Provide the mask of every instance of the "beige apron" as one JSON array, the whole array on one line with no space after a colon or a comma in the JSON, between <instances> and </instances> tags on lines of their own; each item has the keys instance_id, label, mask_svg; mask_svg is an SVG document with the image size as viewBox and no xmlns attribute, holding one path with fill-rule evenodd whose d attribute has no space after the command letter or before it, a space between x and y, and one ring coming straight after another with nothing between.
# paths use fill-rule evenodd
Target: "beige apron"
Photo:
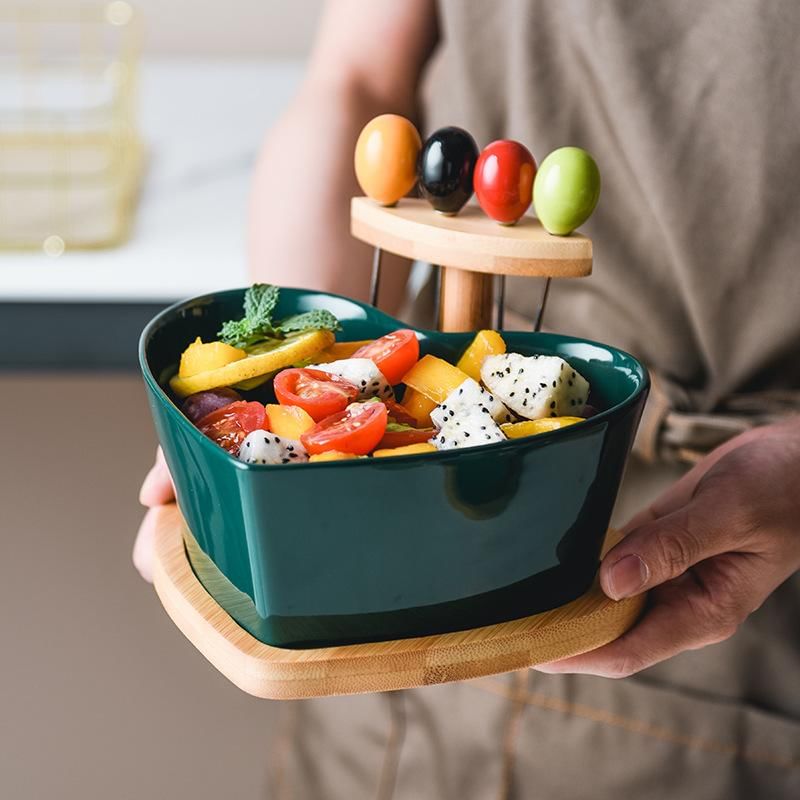
<instances>
[{"instance_id":1,"label":"beige apron","mask_svg":"<svg viewBox=\"0 0 800 800\"><path fill-rule=\"evenodd\" d=\"M797 231L800 164L800 4L791 0L593 2L589 0L448 0L440 3L441 47L428 85L427 128L456 123L472 131L481 145L505 135L528 143L538 160L558 145L577 144L594 152L604 177L602 201L586 229L595 243L595 274L589 279L554 284L545 324L554 329L613 343L639 355L655 371L657 382L615 512L619 522L643 506L708 450L741 430L800 410L800 249ZM458 684L388 694L284 704L287 728L270 764L271 798L394 798L398 800L508 798L646 800L785 800L800 798L800 576L780 587L729 641L679 656L624 681L526 672ZM541 288L534 282L520 282L507 292L513 310L532 318Z\"/></svg>"},{"instance_id":2,"label":"beige apron","mask_svg":"<svg viewBox=\"0 0 800 800\"><path fill-rule=\"evenodd\" d=\"M731 641L684 655L620 682L587 676L549 675L528 671L467 682L392 693L285 703L282 741L273 749L270 760L269 800L383 798L398 800L473 800L512 798L619 800L796 800L800 795L800 663L798 641L800 613L800 580L785 583L743 626ZM619 501L624 513L633 510L682 473L678 466L645 469L634 459Z\"/></svg>"}]
</instances>

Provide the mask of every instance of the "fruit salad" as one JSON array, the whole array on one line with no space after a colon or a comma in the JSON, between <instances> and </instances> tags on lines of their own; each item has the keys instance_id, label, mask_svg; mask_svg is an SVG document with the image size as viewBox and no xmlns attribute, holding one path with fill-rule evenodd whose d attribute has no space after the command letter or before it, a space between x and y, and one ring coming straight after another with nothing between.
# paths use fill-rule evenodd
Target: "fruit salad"
<instances>
[{"instance_id":1,"label":"fruit salad","mask_svg":"<svg viewBox=\"0 0 800 800\"><path fill-rule=\"evenodd\" d=\"M246 292L242 319L225 322L214 342L194 341L187 346L170 386L187 418L203 433L244 463L276 465L413 455L463 448L484 446L538 434L581 422L594 411L587 403L591 387L572 365L556 356L509 353L499 331L480 330L455 364L431 354L421 355L417 333L401 328L372 341L336 341L339 323L329 311L316 310L281 320L273 319L280 289L258 283Z\"/></svg>"}]
</instances>

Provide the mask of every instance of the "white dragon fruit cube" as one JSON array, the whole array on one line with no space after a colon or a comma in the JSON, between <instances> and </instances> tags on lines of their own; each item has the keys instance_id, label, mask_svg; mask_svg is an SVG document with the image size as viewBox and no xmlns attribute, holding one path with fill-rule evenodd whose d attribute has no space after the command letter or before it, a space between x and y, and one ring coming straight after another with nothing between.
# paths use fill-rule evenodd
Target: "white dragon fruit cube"
<instances>
[{"instance_id":1,"label":"white dragon fruit cube","mask_svg":"<svg viewBox=\"0 0 800 800\"><path fill-rule=\"evenodd\" d=\"M383 399L393 399L394 393L386 378L371 359L365 358L349 358L318 365L311 365L307 368L322 371L343 378L359 388L359 399L364 400L376 397Z\"/></svg>"},{"instance_id":2,"label":"white dragon fruit cube","mask_svg":"<svg viewBox=\"0 0 800 800\"><path fill-rule=\"evenodd\" d=\"M439 450L448 450L456 448L478 446L505 441L506 437L492 418L487 408L474 406L469 409L463 410L456 416L447 418L434 437L429 441Z\"/></svg>"},{"instance_id":3,"label":"white dragon fruit cube","mask_svg":"<svg viewBox=\"0 0 800 800\"><path fill-rule=\"evenodd\" d=\"M238 455L239 460L249 464L281 464L300 463L308 461L308 454L302 444L298 441L278 436L271 432L263 430L257 430L250 433L242 442Z\"/></svg>"},{"instance_id":4,"label":"white dragon fruit cube","mask_svg":"<svg viewBox=\"0 0 800 800\"><path fill-rule=\"evenodd\" d=\"M448 422L466 411L476 408L486 408L494 421L499 423L512 422L515 418L501 402L472 378L469 378L449 394L443 403L437 406L430 415L435 427L440 428Z\"/></svg>"},{"instance_id":5,"label":"white dragon fruit cube","mask_svg":"<svg viewBox=\"0 0 800 800\"><path fill-rule=\"evenodd\" d=\"M484 384L498 399L519 416L528 419L562 416L581 416L588 398L590 384L572 367L560 357L539 355L527 356L512 353L490 356L485 359L481 368L481 377Z\"/></svg>"}]
</instances>

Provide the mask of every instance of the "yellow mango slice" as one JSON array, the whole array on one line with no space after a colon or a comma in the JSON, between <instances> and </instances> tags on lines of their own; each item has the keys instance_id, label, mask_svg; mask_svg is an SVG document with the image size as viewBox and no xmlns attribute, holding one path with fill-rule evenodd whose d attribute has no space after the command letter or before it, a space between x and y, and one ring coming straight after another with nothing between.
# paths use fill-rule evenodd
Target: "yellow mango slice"
<instances>
[{"instance_id":1,"label":"yellow mango slice","mask_svg":"<svg viewBox=\"0 0 800 800\"><path fill-rule=\"evenodd\" d=\"M410 415L414 417L418 427L432 427L432 422L430 416L431 411L436 408L437 403L414 389L407 387L403 397L403 406Z\"/></svg>"},{"instance_id":2,"label":"yellow mango slice","mask_svg":"<svg viewBox=\"0 0 800 800\"><path fill-rule=\"evenodd\" d=\"M354 454L332 450L309 456L309 462L315 463L357 459L361 457Z\"/></svg>"},{"instance_id":3,"label":"yellow mango slice","mask_svg":"<svg viewBox=\"0 0 800 800\"><path fill-rule=\"evenodd\" d=\"M351 342L336 342L321 353L315 359L315 363L323 364L342 359L351 358L355 352L363 346L372 343L373 340L362 340Z\"/></svg>"},{"instance_id":4,"label":"yellow mango slice","mask_svg":"<svg viewBox=\"0 0 800 800\"><path fill-rule=\"evenodd\" d=\"M457 367L470 377L480 383L481 379L480 370L484 359L491 355L498 355L506 353L506 345L500 334L493 330L480 330L457 363Z\"/></svg>"},{"instance_id":5,"label":"yellow mango slice","mask_svg":"<svg viewBox=\"0 0 800 800\"><path fill-rule=\"evenodd\" d=\"M215 370L237 361L245 358L248 354L244 351L219 341L203 343L199 337L190 344L182 354L178 373L180 378L187 378L206 371Z\"/></svg>"},{"instance_id":6,"label":"yellow mango slice","mask_svg":"<svg viewBox=\"0 0 800 800\"><path fill-rule=\"evenodd\" d=\"M521 438L546 432L569 426L576 423L584 421L582 417L565 416L560 417L554 417L501 425L501 429L508 438Z\"/></svg>"},{"instance_id":7,"label":"yellow mango slice","mask_svg":"<svg viewBox=\"0 0 800 800\"><path fill-rule=\"evenodd\" d=\"M302 408L295 406L268 404L266 410L270 430L279 436L299 441L301 435L313 427L315 423L311 416Z\"/></svg>"},{"instance_id":8,"label":"yellow mango slice","mask_svg":"<svg viewBox=\"0 0 800 800\"><path fill-rule=\"evenodd\" d=\"M170 381L171 388L181 398L199 391L235 385L259 376L269 374L315 355L332 344L335 336L331 331L313 330L291 336L244 358L219 368L199 373L190 377L175 376Z\"/></svg>"},{"instance_id":9,"label":"yellow mango slice","mask_svg":"<svg viewBox=\"0 0 800 800\"><path fill-rule=\"evenodd\" d=\"M373 456L377 458L419 454L421 453L436 452L437 450L435 446L427 442L423 442L392 448L382 449L374 451Z\"/></svg>"},{"instance_id":10,"label":"yellow mango slice","mask_svg":"<svg viewBox=\"0 0 800 800\"><path fill-rule=\"evenodd\" d=\"M457 367L434 355L426 355L414 365L401 381L437 404L443 403L447 396L470 377Z\"/></svg>"}]
</instances>

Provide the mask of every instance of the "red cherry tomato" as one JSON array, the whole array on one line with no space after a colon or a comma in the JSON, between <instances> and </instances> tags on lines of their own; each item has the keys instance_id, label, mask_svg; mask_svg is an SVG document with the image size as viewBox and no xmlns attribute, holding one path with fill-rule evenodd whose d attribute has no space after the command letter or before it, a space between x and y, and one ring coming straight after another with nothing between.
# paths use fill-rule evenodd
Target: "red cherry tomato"
<instances>
[{"instance_id":1,"label":"red cherry tomato","mask_svg":"<svg viewBox=\"0 0 800 800\"><path fill-rule=\"evenodd\" d=\"M366 455L376 448L384 435L388 417L386 406L380 402L366 402L352 405L345 410L327 417L301 436L301 441L311 455L333 450L358 455Z\"/></svg>"},{"instance_id":2,"label":"red cherry tomato","mask_svg":"<svg viewBox=\"0 0 800 800\"><path fill-rule=\"evenodd\" d=\"M479 203L486 214L494 220L506 224L512 224L521 218L532 202L532 190L537 167L533 157L528 149L518 142L511 140L498 140L488 145L481 153L476 164L473 181L475 193Z\"/></svg>"},{"instance_id":3,"label":"red cherry tomato","mask_svg":"<svg viewBox=\"0 0 800 800\"><path fill-rule=\"evenodd\" d=\"M229 452L236 455L242 442L251 431L260 429L269 430L268 421L266 415L265 406L258 402L236 401L215 410L205 416L196 423L199 430Z\"/></svg>"},{"instance_id":4,"label":"red cherry tomato","mask_svg":"<svg viewBox=\"0 0 800 800\"><path fill-rule=\"evenodd\" d=\"M407 430L395 431L385 431L384 435L379 444L380 449L390 449L413 444L428 442L435 436L436 432L434 428L422 428L418 429L412 428Z\"/></svg>"},{"instance_id":5,"label":"red cherry tomato","mask_svg":"<svg viewBox=\"0 0 800 800\"><path fill-rule=\"evenodd\" d=\"M389 418L398 423L415 427L418 425L418 421L404 406L392 399L384 399L383 401L387 407Z\"/></svg>"},{"instance_id":6,"label":"red cherry tomato","mask_svg":"<svg viewBox=\"0 0 800 800\"><path fill-rule=\"evenodd\" d=\"M367 358L373 361L391 385L398 384L419 358L419 343L414 332L407 329L400 329L379 338L360 348L353 354L352 358Z\"/></svg>"},{"instance_id":7,"label":"red cherry tomato","mask_svg":"<svg viewBox=\"0 0 800 800\"><path fill-rule=\"evenodd\" d=\"M278 373L274 380L274 391L280 404L301 407L317 422L345 409L348 404L355 401L359 393L358 388L348 381L320 370L295 368L291 368Z\"/></svg>"}]
</instances>

